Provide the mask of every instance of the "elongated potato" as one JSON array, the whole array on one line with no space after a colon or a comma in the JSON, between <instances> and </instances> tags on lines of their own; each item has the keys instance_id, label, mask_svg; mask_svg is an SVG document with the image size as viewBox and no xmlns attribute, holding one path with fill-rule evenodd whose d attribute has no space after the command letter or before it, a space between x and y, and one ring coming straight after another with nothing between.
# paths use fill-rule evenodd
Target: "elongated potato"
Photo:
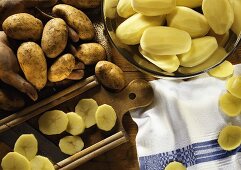
<instances>
[{"instance_id":1,"label":"elongated potato","mask_svg":"<svg viewBox=\"0 0 241 170\"><path fill-rule=\"evenodd\" d=\"M100 44L96 43L84 43L86 44L81 44L77 50L77 53L75 55L78 59L82 61L85 65L89 65L96 64L98 62L106 59L106 52L105 50Z\"/></svg>"},{"instance_id":2,"label":"elongated potato","mask_svg":"<svg viewBox=\"0 0 241 170\"><path fill-rule=\"evenodd\" d=\"M95 35L95 31L92 23L88 17L81 11L76 8L72 7L73 6L62 4L61 4L54 6L54 7L52 11L54 15L59 17L65 20L67 24L77 32L81 40L89 40L93 39Z\"/></svg>"},{"instance_id":3,"label":"elongated potato","mask_svg":"<svg viewBox=\"0 0 241 170\"><path fill-rule=\"evenodd\" d=\"M231 27L234 21L234 12L232 7L229 2L229 0L203 0L202 7L203 12L210 26L216 34L217 34L221 35L226 33Z\"/></svg>"},{"instance_id":4,"label":"elongated potato","mask_svg":"<svg viewBox=\"0 0 241 170\"><path fill-rule=\"evenodd\" d=\"M140 45L143 50L151 54L160 55L175 55L185 53L189 51L191 47L191 38L189 34L185 31L184 31L174 28L162 26L154 26L156 27L151 27L146 29L143 34L141 38Z\"/></svg>"},{"instance_id":5,"label":"elongated potato","mask_svg":"<svg viewBox=\"0 0 241 170\"><path fill-rule=\"evenodd\" d=\"M2 27L5 33L10 37L17 40L29 40L36 41L40 39L42 34L43 29L43 25L41 21L33 16L29 14L25 13L18 13L20 14L15 14L10 16L3 22Z\"/></svg>"},{"instance_id":6,"label":"elongated potato","mask_svg":"<svg viewBox=\"0 0 241 170\"><path fill-rule=\"evenodd\" d=\"M176 7L171 13L167 15L166 19L167 19L168 26L172 27L188 32L192 38L195 38L205 36L208 32L210 28L210 27L205 16L199 13L192 9L186 7L180 6L181 7Z\"/></svg>"},{"instance_id":7,"label":"elongated potato","mask_svg":"<svg viewBox=\"0 0 241 170\"><path fill-rule=\"evenodd\" d=\"M48 80L51 82L56 82L61 81L68 77L74 68L75 66L75 59L73 55L71 54L65 54L58 58L49 69L48 72Z\"/></svg>"},{"instance_id":8,"label":"elongated potato","mask_svg":"<svg viewBox=\"0 0 241 170\"><path fill-rule=\"evenodd\" d=\"M94 8L98 7L101 3L101 0L62 0L64 3L80 9L85 8Z\"/></svg>"},{"instance_id":9,"label":"elongated potato","mask_svg":"<svg viewBox=\"0 0 241 170\"><path fill-rule=\"evenodd\" d=\"M117 7L117 11L118 15L124 18L127 18L131 16L136 13L133 9L131 5L131 0L119 0Z\"/></svg>"},{"instance_id":10,"label":"elongated potato","mask_svg":"<svg viewBox=\"0 0 241 170\"><path fill-rule=\"evenodd\" d=\"M55 18L47 22L44 28L42 37L41 42L41 46L43 50L47 57L52 58L54 58L58 56L65 48L67 44L68 36L68 29L66 24L65 21L59 18Z\"/></svg>"},{"instance_id":11,"label":"elongated potato","mask_svg":"<svg viewBox=\"0 0 241 170\"><path fill-rule=\"evenodd\" d=\"M96 65L95 70L95 74L97 78L101 83L103 85L108 88L115 90L120 90L124 88L125 86L125 79L123 71L116 65L108 61L99 61Z\"/></svg>"},{"instance_id":12,"label":"elongated potato","mask_svg":"<svg viewBox=\"0 0 241 170\"><path fill-rule=\"evenodd\" d=\"M21 44L17 51L17 57L21 68L27 80L34 86L39 90L43 88L46 84L47 80L47 66L46 59L44 55L44 53L39 45L33 42L26 42Z\"/></svg>"},{"instance_id":13,"label":"elongated potato","mask_svg":"<svg viewBox=\"0 0 241 170\"><path fill-rule=\"evenodd\" d=\"M233 9L234 13L234 22L231 28L234 33L236 33L236 34L238 37L241 31L241 18L240 20L241 13L241 1L239 0L229 0L230 3Z\"/></svg>"}]
</instances>

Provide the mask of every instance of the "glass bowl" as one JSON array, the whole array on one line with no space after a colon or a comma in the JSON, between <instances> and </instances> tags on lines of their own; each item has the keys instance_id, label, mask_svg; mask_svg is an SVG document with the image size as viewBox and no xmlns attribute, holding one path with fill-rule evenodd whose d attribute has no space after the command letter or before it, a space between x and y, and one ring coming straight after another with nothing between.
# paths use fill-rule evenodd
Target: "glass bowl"
<instances>
[{"instance_id":1,"label":"glass bowl","mask_svg":"<svg viewBox=\"0 0 241 170\"><path fill-rule=\"evenodd\" d=\"M240 38L241 40L241 34L237 37L231 30L230 33L229 38L227 42L224 47L228 54L222 58L218 62L214 63L207 63L205 69L199 70L194 70L186 68L180 66L178 70L173 73L169 73L163 70L151 63L142 56L138 49L140 45L127 45L120 42L116 36L115 32L117 27L122 23L125 19L117 15L116 8L118 0L102 0L102 14L106 31L107 31L107 36L109 37L110 41L116 50L125 58L135 67L142 72L147 74L158 78L175 79L182 79L191 78L199 75L206 72L222 63L224 61L229 57L233 55L233 54L241 43ZM106 3L110 3L107 8Z\"/></svg>"}]
</instances>

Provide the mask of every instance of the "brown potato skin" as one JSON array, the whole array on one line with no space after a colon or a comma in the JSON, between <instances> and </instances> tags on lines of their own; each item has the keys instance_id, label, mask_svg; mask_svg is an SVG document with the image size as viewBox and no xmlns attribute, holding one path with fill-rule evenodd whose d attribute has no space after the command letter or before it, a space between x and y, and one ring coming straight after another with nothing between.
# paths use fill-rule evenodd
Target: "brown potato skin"
<instances>
[{"instance_id":1,"label":"brown potato skin","mask_svg":"<svg viewBox=\"0 0 241 170\"><path fill-rule=\"evenodd\" d=\"M35 88L39 90L43 88L46 84L47 80L47 66L46 59L44 55L44 53L39 45L33 42L26 42L21 44L17 51L17 55L18 61L23 72L26 78Z\"/></svg>"},{"instance_id":2,"label":"brown potato skin","mask_svg":"<svg viewBox=\"0 0 241 170\"><path fill-rule=\"evenodd\" d=\"M2 27L5 33L11 38L18 40L30 41L35 41L40 40L42 34L43 28L43 26L42 21L29 14L25 13L18 13L20 14L15 14L10 16L3 22Z\"/></svg>"},{"instance_id":3,"label":"brown potato skin","mask_svg":"<svg viewBox=\"0 0 241 170\"><path fill-rule=\"evenodd\" d=\"M68 38L68 29L67 25L63 19L59 18L54 18L47 22L43 30L43 32L41 42L41 46L43 50L47 57L51 58L55 58L56 57L62 52L63 52L67 44Z\"/></svg>"},{"instance_id":4,"label":"brown potato skin","mask_svg":"<svg viewBox=\"0 0 241 170\"><path fill-rule=\"evenodd\" d=\"M96 65L95 70L95 74L97 78L101 83L101 84L110 89L118 91L124 88L125 86L125 79L123 71L116 65L108 61L99 61Z\"/></svg>"},{"instance_id":5,"label":"brown potato skin","mask_svg":"<svg viewBox=\"0 0 241 170\"><path fill-rule=\"evenodd\" d=\"M75 30L78 34L80 39L85 40L89 40L93 39L95 35L95 31L92 23L88 17L81 11L69 5L63 4L59 4L53 7L52 13L56 16L61 18L65 20L68 25Z\"/></svg>"},{"instance_id":6,"label":"brown potato skin","mask_svg":"<svg viewBox=\"0 0 241 170\"><path fill-rule=\"evenodd\" d=\"M73 70L75 66L75 59L73 55L71 54L64 54L55 61L49 69L48 72L48 80L51 82L57 82L61 81L65 79L70 75Z\"/></svg>"},{"instance_id":7,"label":"brown potato skin","mask_svg":"<svg viewBox=\"0 0 241 170\"><path fill-rule=\"evenodd\" d=\"M75 56L86 65L92 65L97 63L98 62L106 59L106 52L102 45L101 45L97 43L84 43L86 44L81 44L78 48L76 52Z\"/></svg>"},{"instance_id":8,"label":"brown potato skin","mask_svg":"<svg viewBox=\"0 0 241 170\"><path fill-rule=\"evenodd\" d=\"M64 3L75 7L79 9L83 9L94 8L98 7L101 3L101 0L62 0Z\"/></svg>"}]
</instances>

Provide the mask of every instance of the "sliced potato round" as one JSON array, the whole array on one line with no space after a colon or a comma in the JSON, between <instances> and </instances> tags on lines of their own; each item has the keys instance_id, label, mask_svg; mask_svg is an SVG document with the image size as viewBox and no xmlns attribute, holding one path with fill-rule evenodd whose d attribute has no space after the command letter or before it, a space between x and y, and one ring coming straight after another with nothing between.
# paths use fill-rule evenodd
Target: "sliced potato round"
<instances>
[{"instance_id":1,"label":"sliced potato round","mask_svg":"<svg viewBox=\"0 0 241 170\"><path fill-rule=\"evenodd\" d=\"M58 110L51 110L53 111L48 111L43 114L39 119L38 121L39 125L39 128L42 133L48 135L52 135L59 134L63 132L67 129L68 122L68 118L66 114L62 111Z\"/></svg>"},{"instance_id":2,"label":"sliced potato round","mask_svg":"<svg viewBox=\"0 0 241 170\"><path fill-rule=\"evenodd\" d=\"M102 130L106 131L110 131L115 125L117 118L115 110L109 105L106 104L102 104L104 105L99 106L96 112L95 119L96 119L97 127Z\"/></svg>"},{"instance_id":3,"label":"sliced potato round","mask_svg":"<svg viewBox=\"0 0 241 170\"><path fill-rule=\"evenodd\" d=\"M69 112L68 114L67 112L68 121L68 125L66 131L72 135L78 135L83 133L85 129L85 124L83 118L81 116L74 112Z\"/></svg>"},{"instance_id":4,"label":"sliced potato round","mask_svg":"<svg viewBox=\"0 0 241 170\"><path fill-rule=\"evenodd\" d=\"M82 139L78 136L67 136L63 138L62 138L59 143L59 146L62 152L68 155L73 155L78 152L82 150L84 146L84 143Z\"/></svg>"},{"instance_id":5,"label":"sliced potato round","mask_svg":"<svg viewBox=\"0 0 241 170\"><path fill-rule=\"evenodd\" d=\"M36 156L38 149L38 142L34 135L32 134L23 134L25 135L21 135L17 140L14 147L14 152L17 152L24 156L29 160L31 160Z\"/></svg>"},{"instance_id":6,"label":"sliced potato round","mask_svg":"<svg viewBox=\"0 0 241 170\"><path fill-rule=\"evenodd\" d=\"M41 156L35 156L34 159L32 159L30 163L31 165L31 169L34 170L55 170L55 169L53 165L49 159L45 157Z\"/></svg>"},{"instance_id":7,"label":"sliced potato round","mask_svg":"<svg viewBox=\"0 0 241 170\"><path fill-rule=\"evenodd\" d=\"M182 163L174 161L175 162L170 162L165 168L164 170L186 170L186 168Z\"/></svg>"},{"instance_id":8,"label":"sliced potato round","mask_svg":"<svg viewBox=\"0 0 241 170\"><path fill-rule=\"evenodd\" d=\"M97 108L98 108L98 106L97 102L93 99L81 99L78 103L75 108L75 112L80 115L83 119L85 123L86 128L88 128L96 124L95 116Z\"/></svg>"},{"instance_id":9,"label":"sliced potato round","mask_svg":"<svg viewBox=\"0 0 241 170\"><path fill-rule=\"evenodd\" d=\"M241 76L234 76L229 79L228 80L226 86L227 90L234 96L241 99Z\"/></svg>"},{"instance_id":10,"label":"sliced potato round","mask_svg":"<svg viewBox=\"0 0 241 170\"><path fill-rule=\"evenodd\" d=\"M209 75L210 75L217 78L226 78L232 75L234 71L234 66L228 61L224 61L224 62L215 68L209 71Z\"/></svg>"},{"instance_id":11,"label":"sliced potato round","mask_svg":"<svg viewBox=\"0 0 241 170\"><path fill-rule=\"evenodd\" d=\"M2 160L1 165L3 169L4 170L31 170L30 163L24 156L16 152L9 152Z\"/></svg>"},{"instance_id":12,"label":"sliced potato round","mask_svg":"<svg viewBox=\"0 0 241 170\"><path fill-rule=\"evenodd\" d=\"M229 151L233 150L240 146L241 142L241 128L238 126L229 125L225 127L224 127L219 134L218 141L219 144L222 149Z\"/></svg>"},{"instance_id":13,"label":"sliced potato round","mask_svg":"<svg viewBox=\"0 0 241 170\"><path fill-rule=\"evenodd\" d=\"M229 93L226 93L220 97L219 101L220 109L227 115L231 117L237 116L241 114L241 99L238 98Z\"/></svg>"}]
</instances>

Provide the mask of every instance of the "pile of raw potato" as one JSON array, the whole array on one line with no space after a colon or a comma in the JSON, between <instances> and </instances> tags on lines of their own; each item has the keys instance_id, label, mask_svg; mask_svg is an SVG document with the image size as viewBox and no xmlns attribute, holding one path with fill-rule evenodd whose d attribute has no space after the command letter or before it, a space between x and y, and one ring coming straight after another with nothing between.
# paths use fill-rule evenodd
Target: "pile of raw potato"
<instances>
[{"instance_id":1,"label":"pile of raw potato","mask_svg":"<svg viewBox=\"0 0 241 170\"><path fill-rule=\"evenodd\" d=\"M91 21L85 13L77 8L94 8L100 6L101 0L87 1L73 1L63 0L64 4L58 4L53 7L51 15L42 12L44 16L48 21L42 21L29 13L18 13L10 16L5 19L2 25L3 32L0 35L0 48L1 54L0 67L0 80L5 83L15 88L19 91L28 95L34 101L38 99L38 92L42 90L48 83L54 85L59 84L68 80L81 80L84 76L85 66L96 66L95 72L97 77L103 84L115 90L119 90L123 88L125 84L123 73L121 69L115 65L107 61L102 61L106 59L106 50L99 44L94 42L95 34L95 30ZM24 100L21 94L15 93L11 96L11 90L0 89L0 109L10 111L16 110L24 106ZM16 52L10 48L13 42L17 45Z\"/></svg>"},{"instance_id":2,"label":"pile of raw potato","mask_svg":"<svg viewBox=\"0 0 241 170\"><path fill-rule=\"evenodd\" d=\"M170 73L177 71L181 72L185 74L189 69L192 72L200 72L217 63L221 61L227 53L223 47L229 38L229 31L232 30L235 34L239 35L241 28L241 10L241 0L155 0L151 1L135 0L119 0L117 7L117 12L120 17L127 18L116 28L116 37L123 43L129 45L136 45L140 44L139 49L140 52L147 60L163 70ZM113 5L114 1L110 1L111 4L106 3L105 11L107 17L114 18L113 11L108 10L108 5Z\"/></svg>"},{"instance_id":3,"label":"pile of raw potato","mask_svg":"<svg viewBox=\"0 0 241 170\"><path fill-rule=\"evenodd\" d=\"M75 112L71 112L67 113L67 114L60 110L56 110L48 111L41 115L38 122L39 124L39 129L43 134L48 135L55 135L60 134L66 131L68 133L72 135L66 136L59 140L59 144L60 150L64 153L68 155L73 155L80 151L84 148L84 143L82 139L79 135L83 134L86 128L90 128L96 124L98 128L104 131L109 131L113 129L116 123L117 117L115 112L113 108L109 105L105 104L98 106L97 102L93 99L81 99L78 103L75 108ZM46 157L38 155L36 155L38 151L38 142L33 134L22 134L17 140L14 147L14 152L9 152L2 160L1 165L4 170L10 169L19 170L54 170L54 167L50 160Z\"/></svg>"}]
</instances>

